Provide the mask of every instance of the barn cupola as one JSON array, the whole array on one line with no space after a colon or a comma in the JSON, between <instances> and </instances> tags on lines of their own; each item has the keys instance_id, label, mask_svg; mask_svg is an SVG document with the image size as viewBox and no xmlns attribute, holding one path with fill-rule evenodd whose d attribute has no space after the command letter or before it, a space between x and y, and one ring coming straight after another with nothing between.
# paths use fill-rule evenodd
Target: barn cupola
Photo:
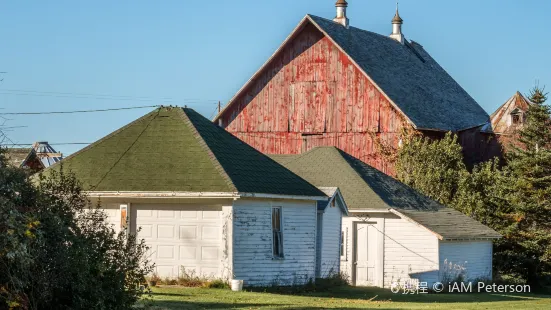
<instances>
[{"instance_id":1,"label":"barn cupola","mask_svg":"<svg viewBox=\"0 0 551 310\"><path fill-rule=\"evenodd\" d=\"M399 14L398 7L398 2L396 8L396 13L393 19L392 20L392 34L389 36L393 39L394 39L402 44L404 44L405 39L403 34L402 33L402 27L403 21Z\"/></svg>"},{"instance_id":2,"label":"barn cupola","mask_svg":"<svg viewBox=\"0 0 551 310\"><path fill-rule=\"evenodd\" d=\"M333 21L342 25L347 28L349 28L349 19L347 18L346 11L348 4L345 0L338 0L335 5L336 7L336 12L337 12L336 16L333 20Z\"/></svg>"}]
</instances>

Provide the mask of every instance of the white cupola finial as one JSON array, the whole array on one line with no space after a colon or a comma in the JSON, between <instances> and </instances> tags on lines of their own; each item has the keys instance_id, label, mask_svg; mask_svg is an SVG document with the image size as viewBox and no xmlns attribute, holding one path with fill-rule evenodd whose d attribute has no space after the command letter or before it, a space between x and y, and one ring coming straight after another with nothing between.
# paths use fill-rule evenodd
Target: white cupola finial
<instances>
[{"instance_id":1,"label":"white cupola finial","mask_svg":"<svg viewBox=\"0 0 551 310\"><path fill-rule=\"evenodd\" d=\"M396 8L396 13L393 19L392 20L392 34L389 36L402 44L404 44L405 39L401 28L403 23L403 19L400 17L398 9L398 3L397 1Z\"/></svg>"},{"instance_id":2,"label":"white cupola finial","mask_svg":"<svg viewBox=\"0 0 551 310\"><path fill-rule=\"evenodd\" d=\"M349 27L349 19L347 18L346 11L348 4L345 0L338 0L335 5L336 7L337 14L333 21L342 25L347 28Z\"/></svg>"}]
</instances>

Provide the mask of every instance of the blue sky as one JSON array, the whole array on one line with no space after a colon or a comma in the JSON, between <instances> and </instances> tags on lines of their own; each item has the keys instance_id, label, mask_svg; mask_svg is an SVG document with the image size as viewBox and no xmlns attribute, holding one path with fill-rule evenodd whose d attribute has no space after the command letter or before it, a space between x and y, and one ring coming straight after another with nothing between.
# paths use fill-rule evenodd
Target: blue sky
<instances>
[{"instance_id":1,"label":"blue sky","mask_svg":"<svg viewBox=\"0 0 551 310\"><path fill-rule=\"evenodd\" d=\"M0 82L0 113L112 108L159 104L188 105L209 118L212 114L218 100L226 103L275 50L306 13L329 18L335 17L334 0L136 1L68 1L0 1L0 71L5 71ZM400 13L404 21L403 29L407 38L418 42L490 113L518 90L525 93L539 80L540 85L551 85L551 28L546 21L551 11L551 0L471 0L453 1L431 0L401 0ZM4 126L29 126L7 132L13 141L24 144L44 139L53 143L70 142L92 142L146 113L146 109L115 112L38 116L13 116ZM393 0L349 0L349 17L353 26L383 34L390 34L395 5ZM53 145L66 155L83 147L76 145ZM32 96L29 91L39 91L41 96Z\"/></svg>"}]
</instances>

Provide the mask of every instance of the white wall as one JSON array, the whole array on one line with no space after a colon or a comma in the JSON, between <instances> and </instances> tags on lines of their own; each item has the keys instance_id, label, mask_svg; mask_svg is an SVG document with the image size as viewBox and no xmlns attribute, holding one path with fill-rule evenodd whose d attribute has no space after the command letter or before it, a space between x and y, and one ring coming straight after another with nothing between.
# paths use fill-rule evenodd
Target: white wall
<instances>
[{"instance_id":1,"label":"white wall","mask_svg":"<svg viewBox=\"0 0 551 310\"><path fill-rule=\"evenodd\" d=\"M107 217L107 221L110 226L113 227L116 233L119 233L121 229L121 219L120 204L118 203L106 203L108 204L103 204L101 209L106 213Z\"/></svg>"},{"instance_id":2,"label":"white wall","mask_svg":"<svg viewBox=\"0 0 551 310\"><path fill-rule=\"evenodd\" d=\"M428 282L429 286L438 281L439 259L438 253L439 247L438 239L434 234L423 227L417 224L401 218L393 214L385 214L385 240L384 249L385 253L384 272L384 283L385 287L389 287L394 282L404 282L412 279L421 282Z\"/></svg>"},{"instance_id":3,"label":"white wall","mask_svg":"<svg viewBox=\"0 0 551 310\"><path fill-rule=\"evenodd\" d=\"M341 270L347 274L353 281L354 255L354 237L353 228L354 222L366 221L373 224L376 229L378 236L370 241L377 243L378 254L376 254L380 261L377 263L375 272L376 276L375 285L379 286L390 287L394 281L404 283L408 281L433 283L438 281L439 255L439 245L437 237L423 227L390 213L376 213L360 214L351 212L349 216L343 218L342 228L346 235L345 245L347 254L341 262Z\"/></svg>"},{"instance_id":4,"label":"white wall","mask_svg":"<svg viewBox=\"0 0 551 310\"><path fill-rule=\"evenodd\" d=\"M315 201L281 200L275 201L256 199L236 199L233 205L233 268L234 278L244 280L244 286L259 286L276 284L283 285L288 285L304 283L315 278L316 236L316 219L317 207ZM272 206L282 206L283 243L284 259L275 259L272 254L272 235L271 222Z\"/></svg>"},{"instance_id":5,"label":"white wall","mask_svg":"<svg viewBox=\"0 0 551 310\"><path fill-rule=\"evenodd\" d=\"M474 280L478 278L486 278L491 279L492 275L492 241L440 241L440 258L439 260L441 268L440 273L440 279L454 277L459 270L465 269L466 280Z\"/></svg>"},{"instance_id":6,"label":"white wall","mask_svg":"<svg viewBox=\"0 0 551 310\"><path fill-rule=\"evenodd\" d=\"M233 206L222 206L222 250L221 271L221 275L222 279L227 280L231 280L233 276L233 211Z\"/></svg>"},{"instance_id":7,"label":"white wall","mask_svg":"<svg viewBox=\"0 0 551 310\"><path fill-rule=\"evenodd\" d=\"M340 273L340 241L342 217L342 211L337 204L334 206L328 206L325 210L322 218L321 241L322 248L320 250L321 263L320 264L320 276L323 278L331 275L331 273Z\"/></svg>"}]
</instances>

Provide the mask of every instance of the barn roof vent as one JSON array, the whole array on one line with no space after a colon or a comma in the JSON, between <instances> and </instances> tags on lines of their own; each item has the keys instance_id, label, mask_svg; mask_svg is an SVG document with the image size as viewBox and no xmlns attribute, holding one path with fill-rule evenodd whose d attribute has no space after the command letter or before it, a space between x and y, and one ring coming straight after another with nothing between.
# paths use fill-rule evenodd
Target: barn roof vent
<instances>
[{"instance_id":1,"label":"barn roof vent","mask_svg":"<svg viewBox=\"0 0 551 310\"><path fill-rule=\"evenodd\" d=\"M336 7L336 12L337 12L336 16L333 20L333 21L342 25L347 28L349 28L349 19L347 18L346 11L348 4L345 0L338 0L335 5Z\"/></svg>"},{"instance_id":2,"label":"barn roof vent","mask_svg":"<svg viewBox=\"0 0 551 310\"><path fill-rule=\"evenodd\" d=\"M400 17L398 9L398 2L396 5L396 13L393 19L392 20L392 34L389 36L393 39L394 39L402 44L404 44L405 39L401 28L403 23L403 19Z\"/></svg>"}]
</instances>

